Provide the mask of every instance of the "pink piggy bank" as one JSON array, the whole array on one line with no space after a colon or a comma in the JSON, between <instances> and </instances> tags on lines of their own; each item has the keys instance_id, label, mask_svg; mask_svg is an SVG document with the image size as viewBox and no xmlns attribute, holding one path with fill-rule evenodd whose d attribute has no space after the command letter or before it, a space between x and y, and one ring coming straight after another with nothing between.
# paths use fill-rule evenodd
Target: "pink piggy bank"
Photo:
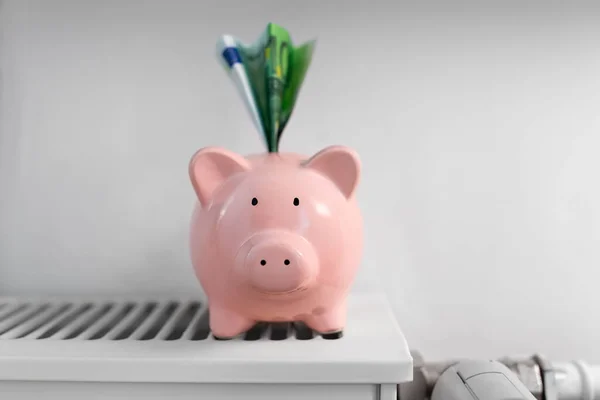
<instances>
[{"instance_id":1,"label":"pink piggy bank","mask_svg":"<svg viewBox=\"0 0 600 400\"><path fill-rule=\"evenodd\" d=\"M346 321L346 298L361 261L363 240L362 218L354 196L360 176L360 162L356 153L347 147L331 146L309 158L287 153L268 153L246 158L224 149L211 147L199 150L193 157L189 166L190 179L199 201L192 218L190 239L191 257L195 271L208 299L210 328L216 338L231 338L245 332L258 322L301 321L320 334L342 334Z\"/></svg>"}]
</instances>

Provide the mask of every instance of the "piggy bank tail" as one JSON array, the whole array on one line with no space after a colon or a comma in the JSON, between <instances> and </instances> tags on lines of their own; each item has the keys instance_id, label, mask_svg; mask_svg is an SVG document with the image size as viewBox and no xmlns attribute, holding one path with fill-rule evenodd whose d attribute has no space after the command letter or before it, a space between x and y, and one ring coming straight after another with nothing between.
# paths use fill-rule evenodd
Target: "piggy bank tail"
<instances>
[{"instance_id":1,"label":"piggy bank tail","mask_svg":"<svg viewBox=\"0 0 600 400\"><path fill-rule=\"evenodd\" d=\"M316 41L312 40L297 47L293 45L289 31L278 25L270 23L256 42L250 45L245 45L231 35L223 35L217 43L217 56L229 74L244 102L259 133L264 139L268 152L278 152L283 131L289 121L306 74L311 63Z\"/></svg>"}]
</instances>

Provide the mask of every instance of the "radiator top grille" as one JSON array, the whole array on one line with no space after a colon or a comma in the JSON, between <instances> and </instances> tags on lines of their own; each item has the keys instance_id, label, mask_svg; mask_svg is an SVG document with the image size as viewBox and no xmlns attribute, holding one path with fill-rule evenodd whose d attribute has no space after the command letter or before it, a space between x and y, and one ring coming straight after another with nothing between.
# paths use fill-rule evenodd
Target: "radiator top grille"
<instances>
[{"instance_id":1,"label":"radiator top grille","mask_svg":"<svg viewBox=\"0 0 600 400\"><path fill-rule=\"evenodd\" d=\"M209 315L207 309L201 301L184 301L169 300L165 301L131 301L115 302L105 301L76 303L63 301L47 302L29 302L19 301L0 303L0 340L32 339L37 340L109 340L116 341L127 340L146 341L150 340L177 341L185 340L200 341L214 338L211 334L208 323ZM329 335L319 335L302 323L259 323L247 332L234 340L254 341L259 340L309 340L317 338L336 339L340 337Z\"/></svg>"}]
</instances>

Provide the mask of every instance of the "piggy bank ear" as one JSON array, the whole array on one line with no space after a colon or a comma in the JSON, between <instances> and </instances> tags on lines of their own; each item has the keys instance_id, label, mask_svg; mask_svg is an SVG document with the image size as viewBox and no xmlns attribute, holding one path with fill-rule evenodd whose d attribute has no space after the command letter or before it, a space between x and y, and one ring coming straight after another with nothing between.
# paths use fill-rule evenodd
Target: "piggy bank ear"
<instances>
[{"instance_id":1,"label":"piggy bank ear","mask_svg":"<svg viewBox=\"0 0 600 400\"><path fill-rule=\"evenodd\" d=\"M194 154L189 165L189 173L192 185L203 208L210 203L213 192L230 177L235 174L249 170L250 166L249 162L243 157L237 154L221 148L209 147L200 150Z\"/></svg>"},{"instance_id":2,"label":"piggy bank ear","mask_svg":"<svg viewBox=\"0 0 600 400\"><path fill-rule=\"evenodd\" d=\"M331 180L336 185L346 198L352 197L358 185L361 167L359 158L356 152L346 147L340 146L331 146L320 151L304 163L303 166L317 171Z\"/></svg>"}]
</instances>

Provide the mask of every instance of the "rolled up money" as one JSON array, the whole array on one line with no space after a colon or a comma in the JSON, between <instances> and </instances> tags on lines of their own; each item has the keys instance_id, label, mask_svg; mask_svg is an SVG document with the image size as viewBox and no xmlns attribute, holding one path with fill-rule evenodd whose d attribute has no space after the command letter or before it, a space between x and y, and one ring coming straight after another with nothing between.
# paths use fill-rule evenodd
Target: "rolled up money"
<instances>
[{"instance_id":1,"label":"rolled up money","mask_svg":"<svg viewBox=\"0 0 600 400\"><path fill-rule=\"evenodd\" d=\"M229 35L222 36L218 43L217 48L218 55L225 67L230 71L230 75L244 101L257 129L263 137L269 152L278 152L282 134L289 121L298 97L299 92L312 59L312 55L316 44L315 40L305 43L298 47L294 47L289 32L279 25L269 23L266 29L256 42L251 45L245 45L237 39Z\"/></svg>"}]
</instances>

